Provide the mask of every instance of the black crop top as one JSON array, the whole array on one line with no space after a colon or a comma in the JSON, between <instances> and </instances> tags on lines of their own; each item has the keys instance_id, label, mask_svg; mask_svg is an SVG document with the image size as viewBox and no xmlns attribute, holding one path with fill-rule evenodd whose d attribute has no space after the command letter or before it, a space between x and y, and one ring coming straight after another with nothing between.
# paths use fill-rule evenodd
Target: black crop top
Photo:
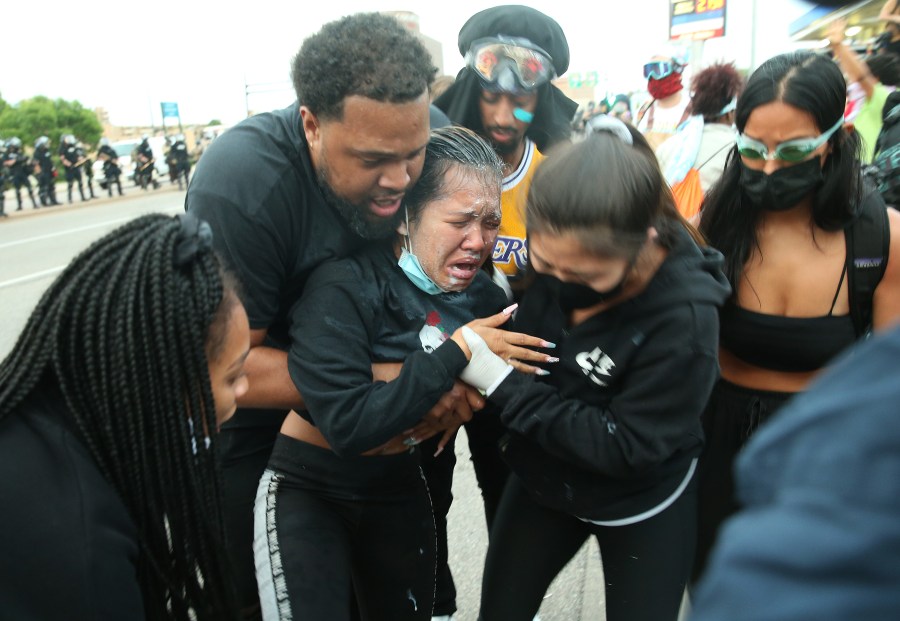
<instances>
[{"instance_id":1,"label":"black crop top","mask_svg":"<svg viewBox=\"0 0 900 621\"><path fill-rule=\"evenodd\" d=\"M761 368L787 372L806 372L821 369L834 357L856 341L857 336L853 321L849 314L802 318L762 314L742 308L729 301L723 307L720 314L720 345L743 361Z\"/></svg>"}]
</instances>

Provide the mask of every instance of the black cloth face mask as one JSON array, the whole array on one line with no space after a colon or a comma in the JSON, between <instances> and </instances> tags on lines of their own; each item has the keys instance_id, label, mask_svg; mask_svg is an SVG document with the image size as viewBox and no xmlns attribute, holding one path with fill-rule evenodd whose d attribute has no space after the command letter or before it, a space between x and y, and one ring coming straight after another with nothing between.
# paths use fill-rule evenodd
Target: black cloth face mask
<instances>
[{"instance_id":1,"label":"black cloth face mask","mask_svg":"<svg viewBox=\"0 0 900 621\"><path fill-rule=\"evenodd\" d=\"M559 283L559 303L561 310L567 313L577 309L588 308L612 299L621 294L624 288L626 280L631 270L632 265L630 262L619 283L604 291L597 291L585 285L560 281L556 279Z\"/></svg>"},{"instance_id":2,"label":"black cloth face mask","mask_svg":"<svg viewBox=\"0 0 900 621\"><path fill-rule=\"evenodd\" d=\"M818 188L824 181L819 157L815 157L804 162L791 166L778 169L771 174L749 168L742 161L740 183L745 195L758 208L773 211L786 211L798 204L804 197Z\"/></svg>"}]
</instances>

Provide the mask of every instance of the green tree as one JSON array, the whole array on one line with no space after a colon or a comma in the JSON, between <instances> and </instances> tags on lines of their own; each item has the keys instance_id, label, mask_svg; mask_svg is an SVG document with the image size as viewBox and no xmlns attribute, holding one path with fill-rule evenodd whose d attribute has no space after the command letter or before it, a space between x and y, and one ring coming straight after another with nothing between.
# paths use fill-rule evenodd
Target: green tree
<instances>
[{"instance_id":1,"label":"green tree","mask_svg":"<svg viewBox=\"0 0 900 621\"><path fill-rule=\"evenodd\" d=\"M222 125L222 122L218 119L213 119L206 125L210 127L213 126L218 126Z\"/></svg>"},{"instance_id":2,"label":"green tree","mask_svg":"<svg viewBox=\"0 0 900 621\"><path fill-rule=\"evenodd\" d=\"M102 127L93 112L83 107L79 102L60 99L52 100L43 96L37 96L14 105L0 106L0 134L4 137L18 136L26 144L31 145L39 136L47 135L55 146L59 145L61 135L71 133L87 145L95 146L102 134Z\"/></svg>"}]
</instances>

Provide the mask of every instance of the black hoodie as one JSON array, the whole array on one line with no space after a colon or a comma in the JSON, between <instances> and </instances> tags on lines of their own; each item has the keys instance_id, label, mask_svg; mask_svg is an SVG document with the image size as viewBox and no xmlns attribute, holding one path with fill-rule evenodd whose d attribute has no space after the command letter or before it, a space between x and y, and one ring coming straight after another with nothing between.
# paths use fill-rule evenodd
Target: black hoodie
<instances>
[{"instance_id":1,"label":"black hoodie","mask_svg":"<svg viewBox=\"0 0 900 621\"><path fill-rule=\"evenodd\" d=\"M546 351L561 360L547 367L551 374L542 378L513 372L489 398L504 407L500 417L510 432L502 447L507 461L539 503L592 520L619 520L647 511L668 498L684 480L693 459L700 454L703 442L700 418L718 375L718 308L730 293L730 286L721 271L722 255L713 249L699 249L685 232L679 232L676 243L644 291L636 296L599 313L571 328L558 303L559 281L541 275L527 293L517 314L514 329L555 342L558 348Z\"/></svg>"}]
</instances>

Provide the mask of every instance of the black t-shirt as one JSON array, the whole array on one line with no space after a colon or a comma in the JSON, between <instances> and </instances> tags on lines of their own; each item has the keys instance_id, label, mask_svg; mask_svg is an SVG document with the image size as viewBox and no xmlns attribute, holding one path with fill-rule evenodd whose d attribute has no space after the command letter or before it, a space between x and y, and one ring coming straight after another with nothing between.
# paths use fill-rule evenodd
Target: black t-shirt
<instances>
[{"instance_id":1,"label":"black t-shirt","mask_svg":"<svg viewBox=\"0 0 900 621\"><path fill-rule=\"evenodd\" d=\"M39 147L35 149L34 156L35 163L41 167L41 174L46 175L50 174L54 168L49 149L45 147Z\"/></svg>"},{"instance_id":2,"label":"black t-shirt","mask_svg":"<svg viewBox=\"0 0 900 621\"><path fill-rule=\"evenodd\" d=\"M309 157L306 139L302 129L298 103L281 110L257 115L238 124L213 142L198 162L186 198L185 207L210 223L214 232L213 245L242 282L244 302L252 329L268 329L267 345L288 349L289 311L300 298L311 272L325 261L346 256L365 241L351 230L341 216L325 202ZM272 425L281 420L276 416L242 416L240 410L230 426Z\"/></svg>"},{"instance_id":3,"label":"black t-shirt","mask_svg":"<svg viewBox=\"0 0 900 621\"><path fill-rule=\"evenodd\" d=\"M148 161L153 159L153 153L152 149L147 141L143 141L145 142L140 143L136 150L138 154L144 156Z\"/></svg>"},{"instance_id":4,"label":"black t-shirt","mask_svg":"<svg viewBox=\"0 0 900 621\"><path fill-rule=\"evenodd\" d=\"M304 398L308 411L300 414L317 425L338 455L356 455L380 445L419 422L449 389L468 361L457 346L442 347L456 329L476 318L497 314L508 304L504 292L480 269L472 283L463 291L430 295L417 288L400 269L391 244L386 242L368 247L344 260L323 264L312 276L301 301L293 311L292 344L289 357L290 374ZM392 382L372 382L372 362L404 362L400 376Z\"/></svg>"},{"instance_id":5,"label":"black t-shirt","mask_svg":"<svg viewBox=\"0 0 900 621\"><path fill-rule=\"evenodd\" d=\"M65 146L60 149L60 154L61 162L64 157L63 165L67 168L72 168L76 165L80 158L79 149L75 146Z\"/></svg>"},{"instance_id":6,"label":"black t-shirt","mask_svg":"<svg viewBox=\"0 0 900 621\"><path fill-rule=\"evenodd\" d=\"M0 616L4 619L39 619L43 621L85 619L98 620L144 619L143 599L137 577L138 544L136 527L120 497L102 475L85 447L68 426L66 408L58 391L41 389L35 391L8 419L0 422L0 513Z\"/></svg>"}]
</instances>

